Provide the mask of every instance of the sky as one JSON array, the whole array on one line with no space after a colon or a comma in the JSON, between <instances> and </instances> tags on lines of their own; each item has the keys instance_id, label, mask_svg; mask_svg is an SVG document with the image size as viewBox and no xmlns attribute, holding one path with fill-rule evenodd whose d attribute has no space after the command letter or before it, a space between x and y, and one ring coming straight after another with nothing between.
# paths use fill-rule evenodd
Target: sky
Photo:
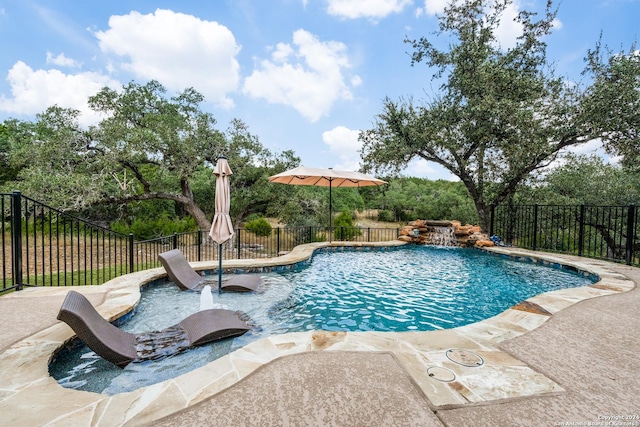
<instances>
[{"instance_id":1,"label":"sky","mask_svg":"<svg viewBox=\"0 0 640 427\"><path fill-rule=\"evenodd\" d=\"M421 63L411 67L411 48L403 40L432 37L447 0L125 0L94 1L64 0L0 0L0 119L35 120L36 115L54 104L82 111L81 124L93 124L100 118L87 107L87 99L105 86L117 89L132 81L141 84L157 79L172 95L192 86L206 97L202 109L213 114L220 130L226 130L233 118L241 119L264 146L275 152L293 150L304 166L352 170L360 168L358 131L372 128L377 114L381 113L384 99L412 98L420 103L438 92L438 83L432 80L433 71ZM602 42L616 51L629 49L639 36L640 0L565 0L553 3L560 8L551 35L546 37L549 60L553 62L557 73L570 81L581 81L586 50L594 48L602 33ZM497 32L501 47L510 47L521 30L511 19L521 9L543 11L546 0L515 0ZM456 179L434 163L413 160L402 174L433 179ZM577 150L589 153L597 144L589 144Z\"/></svg>"}]
</instances>

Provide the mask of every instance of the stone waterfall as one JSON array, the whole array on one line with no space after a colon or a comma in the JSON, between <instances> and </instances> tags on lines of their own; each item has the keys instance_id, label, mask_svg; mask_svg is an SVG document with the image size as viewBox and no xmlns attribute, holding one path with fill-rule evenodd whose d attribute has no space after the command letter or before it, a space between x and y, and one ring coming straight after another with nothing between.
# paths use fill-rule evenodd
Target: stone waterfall
<instances>
[{"instance_id":1,"label":"stone waterfall","mask_svg":"<svg viewBox=\"0 0 640 427\"><path fill-rule=\"evenodd\" d=\"M426 228L429 230L425 232L425 244L435 245L440 246L458 246L458 242L455 235L455 231L453 227L434 226Z\"/></svg>"},{"instance_id":2,"label":"stone waterfall","mask_svg":"<svg viewBox=\"0 0 640 427\"><path fill-rule=\"evenodd\" d=\"M493 246L494 244L485 233L483 233L479 226L463 225L458 221L438 220L416 220L411 222L401 229L399 240L412 243L445 246L478 247L489 246Z\"/></svg>"}]
</instances>

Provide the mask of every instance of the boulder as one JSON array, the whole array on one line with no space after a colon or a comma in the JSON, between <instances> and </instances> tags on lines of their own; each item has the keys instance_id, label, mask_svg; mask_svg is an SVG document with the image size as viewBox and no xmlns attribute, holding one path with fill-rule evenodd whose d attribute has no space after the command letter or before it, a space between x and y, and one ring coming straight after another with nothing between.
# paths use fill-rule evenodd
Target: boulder
<instances>
[{"instance_id":1,"label":"boulder","mask_svg":"<svg viewBox=\"0 0 640 427\"><path fill-rule=\"evenodd\" d=\"M427 220L425 222L427 226L436 227L451 227L452 225L451 221L447 220Z\"/></svg>"},{"instance_id":2,"label":"boulder","mask_svg":"<svg viewBox=\"0 0 640 427\"><path fill-rule=\"evenodd\" d=\"M471 227L470 225L466 225L464 226L460 226L455 228L454 233L457 236L461 236L470 235L471 233Z\"/></svg>"},{"instance_id":3,"label":"boulder","mask_svg":"<svg viewBox=\"0 0 640 427\"><path fill-rule=\"evenodd\" d=\"M424 220L417 219L417 220L409 222L409 224L408 225L414 228L422 227L426 226L426 221Z\"/></svg>"},{"instance_id":4,"label":"boulder","mask_svg":"<svg viewBox=\"0 0 640 427\"><path fill-rule=\"evenodd\" d=\"M400 230L400 234L405 236L414 234L413 233L413 231L414 227L410 226L405 226Z\"/></svg>"}]
</instances>

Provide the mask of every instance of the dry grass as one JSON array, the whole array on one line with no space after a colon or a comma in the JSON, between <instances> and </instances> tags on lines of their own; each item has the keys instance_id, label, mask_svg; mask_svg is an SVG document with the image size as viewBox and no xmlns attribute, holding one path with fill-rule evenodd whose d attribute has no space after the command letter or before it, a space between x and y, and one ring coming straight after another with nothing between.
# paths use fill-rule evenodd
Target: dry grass
<instances>
[{"instance_id":1,"label":"dry grass","mask_svg":"<svg viewBox=\"0 0 640 427\"><path fill-rule=\"evenodd\" d=\"M370 209L372 210L356 211L356 215L355 226L365 228L395 229L400 228L407 224L403 222L385 222L377 220L378 210ZM282 223L276 218L265 218L273 228L280 227L286 227L286 224Z\"/></svg>"}]
</instances>

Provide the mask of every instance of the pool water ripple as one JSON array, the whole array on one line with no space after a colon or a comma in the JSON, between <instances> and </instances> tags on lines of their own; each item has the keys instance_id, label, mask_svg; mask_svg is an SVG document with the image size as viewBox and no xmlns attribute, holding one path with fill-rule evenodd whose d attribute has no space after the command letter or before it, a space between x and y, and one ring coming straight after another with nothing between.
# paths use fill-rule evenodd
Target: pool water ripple
<instances>
[{"instance_id":1,"label":"pool water ripple","mask_svg":"<svg viewBox=\"0 0 640 427\"><path fill-rule=\"evenodd\" d=\"M214 306L244 312L254 327L243 336L206 345L160 361L132 363L122 370L98 357L85 346L71 351L51 364L50 372L63 386L108 394L120 393L162 381L188 372L256 340L272 335L298 331L318 330L341 331L423 331L457 327L489 318L530 297L547 291L590 284L591 280L580 275L532 263L517 262L470 249L411 246L396 250L380 252L349 252L317 253L308 266L298 271L263 274L264 283L257 293L214 293ZM121 328L136 333L164 329L179 322L199 309L200 293L180 291L172 282L145 288L136 314Z\"/></svg>"}]
</instances>

